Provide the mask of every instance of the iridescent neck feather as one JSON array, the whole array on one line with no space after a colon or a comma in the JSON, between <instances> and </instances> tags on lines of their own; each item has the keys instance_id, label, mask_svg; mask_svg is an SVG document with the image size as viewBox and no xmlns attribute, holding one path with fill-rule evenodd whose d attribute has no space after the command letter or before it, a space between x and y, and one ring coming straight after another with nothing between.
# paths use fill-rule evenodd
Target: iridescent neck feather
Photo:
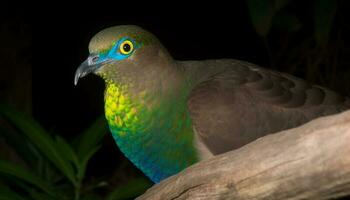
<instances>
[{"instance_id":1,"label":"iridescent neck feather","mask_svg":"<svg viewBox=\"0 0 350 200\"><path fill-rule=\"evenodd\" d=\"M191 120L186 105L187 88L182 88L177 94L161 95L157 96L146 91L141 92L135 96L128 93L129 85L119 85L112 81L106 80L105 103L105 114L114 139L121 150L124 154L154 182L158 182L167 177L177 173L187 167L198 161L198 156L193 144L193 133Z\"/></svg>"}]
</instances>

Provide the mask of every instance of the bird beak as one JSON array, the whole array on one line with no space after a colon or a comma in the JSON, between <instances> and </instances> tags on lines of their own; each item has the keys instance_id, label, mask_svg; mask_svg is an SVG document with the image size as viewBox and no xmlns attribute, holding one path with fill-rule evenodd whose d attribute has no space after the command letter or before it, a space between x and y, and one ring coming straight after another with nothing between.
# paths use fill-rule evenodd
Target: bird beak
<instances>
[{"instance_id":1,"label":"bird beak","mask_svg":"<svg viewBox=\"0 0 350 200\"><path fill-rule=\"evenodd\" d=\"M105 59L101 61L98 61L99 58L98 55L90 55L78 68L75 73L74 83L76 86L79 80L79 79L87 75L87 74L95 72L95 71L103 65L111 62L113 60L107 59Z\"/></svg>"}]
</instances>

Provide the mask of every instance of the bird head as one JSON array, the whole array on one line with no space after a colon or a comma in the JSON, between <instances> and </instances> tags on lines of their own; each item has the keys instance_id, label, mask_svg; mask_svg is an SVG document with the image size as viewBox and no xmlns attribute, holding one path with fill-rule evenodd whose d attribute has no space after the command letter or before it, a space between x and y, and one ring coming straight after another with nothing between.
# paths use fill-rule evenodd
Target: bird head
<instances>
[{"instance_id":1,"label":"bird head","mask_svg":"<svg viewBox=\"0 0 350 200\"><path fill-rule=\"evenodd\" d=\"M161 75L169 74L174 69L171 63L174 63L172 58L154 35L147 31L137 26L131 25L122 25L108 28L101 31L92 38L89 44L89 57L80 65L75 74L75 84L77 84L78 80L90 73L96 74L102 77L106 80L122 84L145 85L146 80L154 85L154 80Z\"/></svg>"}]
</instances>

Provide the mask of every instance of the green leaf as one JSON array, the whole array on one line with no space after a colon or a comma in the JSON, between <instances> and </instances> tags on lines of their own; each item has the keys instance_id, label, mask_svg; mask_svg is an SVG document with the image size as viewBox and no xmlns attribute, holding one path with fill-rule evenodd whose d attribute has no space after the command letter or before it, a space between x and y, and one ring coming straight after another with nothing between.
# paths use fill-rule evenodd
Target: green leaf
<instances>
[{"instance_id":1,"label":"green leaf","mask_svg":"<svg viewBox=\"0 0 350 200\"><path fill-rule=\"evenodd\" d=\"M0 200L24 200L26 199L16 193L8 189L4 188L0 188Z\"/></svg>"},{"instance_id":2,"label":"green leaf","mask_svg":"<svg viewBox=\"0 0 350 200\"><path fill-rule=\"evenodd\" d=\"M246 0L250 17L253 25L257 33L261 36L265 37L268 33L270 29L273 16L274 16L275 10L275 6L273 0Z\"/></svg>"},{"instance_id":3,"label":"green leaf","mask_svg":"<svg viewBox=\"0 0 350 200\"><path fill-rule=\"evenodd\" d=\"M0 103L0 115L2 115L12 123L23 133L24 133L35 146L61 171L75 186L77 183L74 175L74 171L71 165L64 158L57 149L55 143L48 133L33 119L20 113L14 109L10 108L10 107Z\"/></svg>"},{"instance_id":4,"label":"green leaf","mask_svg":"<svg viewBox=\"0 0 350 200\"><path fill-rule=\"evenodd\" d=\"M319 45L324 46L327 44L329 38L329 34L331 30L334 17L336 13L337 9L337 0L315 0L314 3L314 22L315 36L316 40Z\"/></svg>"},{"instance_id":5,"label":"green leaf","mask_svg":"<svg viewBox=\"0 0 350 200\"><path fill-rule=\"evenodd\" d=\"M77 156L79 160L79 165L78 172L77 176L78 180L82 180L86 170L87 164L89 160L98 150L100 148L99 144L101 141L103 137L108 131L108 127L105 119L104 116L102 116L97 119L96 119L94 123L80 135L75 139L75 143L74 143L76 147Z\"/></svg>"},{"instance_id":6,"label":"green leaf","mask_svg":"<svg viewBox=\"0 0 350 200\"><path fill-rule=\"evenodd\" d=\"M274 16L273 21L273 26L282 30L291 31L297 31L301 28L301 24L299 20L298 20L296 16L283 12L279 12Z\"/></svg>"},{"instance_id":7,"label":"green leaf","mask_svg":"<svg viewBox=\"0 0 350 200\"><path fill-rule=\"evenodd\" d=\"M21 138L18 134L11 130L6 130L0 127L0 137L2 137L5 139L6 143L12 147L13 147L17 154L18 155L25 161L33 166L36 166L38 158L36 157L34 152L28 147L29 143L25 138Z\"/></svg>"},{"instance_id":8,"label":"green leaf","mask_svg":"<svg viewBox=\"0 0 350 200\"><path fill-rule=\"evenodd\" d=\"M35 174L32 173L26 169L17 165L10 163L6 161L0 160L0 173L20 179L29 183L39 188L48 194L55 196L56 195L53 189L50 184Z\"/></svg>"},{"instance_id":9,"label":"green leaf","mask_svg":"<svg viewBox=\"0 0 350 200\"><path fill-rule=\"evenodd\" d=\"M79 166L79 160L76 154L76 153L70 145L61 137L57 135L56 136L56 140L57 150L58 148L61 152L61 156L62 154L65 158L65 159L69 161L77 167Z\"/></svg>"},{"instance_id":10,"label":"green leaf","mask_svg":"<svg viewBox=\"0 0 350 200\"><path fill-rule=\"evenodd\" d=\"M144 178L136 178L138 179L134 179L126 183L125 185L121 186L107 196L106 200L123 200L127 199L134 198L142 194L149 188L152 186L152 183L148 180Z\"/></svg>"},{"instance_id":11,"label":"green leaf","mask_svg":"<svg viewBox=\"0 0 350 200\"><path fill-rule=\"evenodd\" d=\"M89 152L84 155L84 157L81 157L80 160L79 168L77 176L79 180L82 180L84 175L85 175L85 173L88 162L93 155L99 150L101 146L96 146L91 149L90 150Z\"/></svg>"},{"instance_id":12,"label":"green leaf","mask_svg":"<svg viewBox=\"0 0 350 200\"><path fill-rule=\"evenodd\" d=\"M43 178L44 178L54 184L55 180L53 177L56 176L62 175L62 176L64 175L53 166L51 161L50 161L43 155L38 150L34 145L30 143L28 146L29 146L29 148L38 159L36 162L37 162L32 168Z\"/></svg>"},{"instance_id":13,"label":"green leaf","mask_svg":"<svg viewBox=\"0 0 350 200\"><path fill-rule=\"evenodd\" d=\"M101 116L86 130L76 139L77 141L77 154L79 158L86 157L86 154L89 154L92 148L95 148L100 142L105 134L108 133L108 127L105 119L104 116Z\"/></svg>"}]
</instances>

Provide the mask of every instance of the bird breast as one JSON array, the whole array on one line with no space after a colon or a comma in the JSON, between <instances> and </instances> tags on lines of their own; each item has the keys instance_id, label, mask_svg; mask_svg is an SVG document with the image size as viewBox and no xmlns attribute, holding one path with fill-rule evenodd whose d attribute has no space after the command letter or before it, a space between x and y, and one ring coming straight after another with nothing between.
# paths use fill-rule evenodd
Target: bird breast
<instances>
[{"instance_id":1,"label":"bird breast","mask_svg":"<svg viewBox=\"0 0 350 200\"><path fill-rule=\"evenodd\" d=\"M119 86L111 83L107 85L105 93L105 115L109 125L113 127L118 127L121 131L118 132L119 136L123 136L127 130L133 132L133 131L138 123L138 107L130 98L124 91L123 86Z\"/></svg>"}]
</instances>

